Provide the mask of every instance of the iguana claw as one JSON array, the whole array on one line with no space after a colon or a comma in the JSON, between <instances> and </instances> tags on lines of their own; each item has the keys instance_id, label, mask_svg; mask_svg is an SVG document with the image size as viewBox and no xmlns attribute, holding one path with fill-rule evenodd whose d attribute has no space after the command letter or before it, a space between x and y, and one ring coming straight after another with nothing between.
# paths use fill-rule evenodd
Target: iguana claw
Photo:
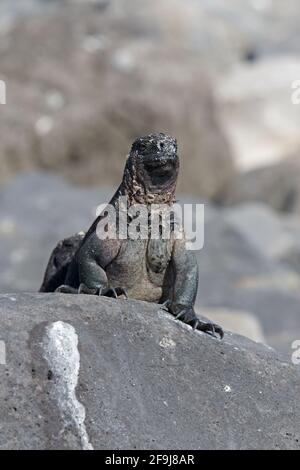
<instances>
[{"instance_id":1,"label":"iguana claw","mask_svg":"<svg viewBox=\"0 0 300 470\"><path fill-rule=\"evenodd\" d=\"M123 295L126 299L128 299L128 295L126 290L124 288L120 287L100 287L98 294L99 296L103 296L115 298L117 299L118 297Z\"/></svg>"},{"instance_id":2,"label":"iguana claw","mask_svg":"<svg viewBox=\"0 0 300 470\"><path fill-rule=\"evenodd\" d=\"M80 294L96 295L117 298L123 295L127 299L129 298L125 289L121 287L115 287L108 288L110 287L88 288L85 284L81 283L78 289L66 285L62 285L57 288L55 292L61 293Z\"/></svg>"},{"instance_id":3,"label":"iguana claw","mask_svg":"<svg viewBox=\"0 0 300 470\"><path fill-rule=\"evenodd\" d=\"M193 327L194 330L202 331L216 338L220 337L221 340L225 334L220 326L209 321L204 321L199 318L195 313L193 307L181 306L183 305L172 306L171 302L167 300L167 301L162 304L161 308L168 311L174 315L176 320L180 320L189 325Z\"/></svg>"},{"instance_id":4,"label":"iguana claw","mask_svg":"<svg viewBox=\"0 0 300 470\"><path fill-rule=\"evenodd\" d=\"M60 285L55 291L56 293L73 294L77 294L78 292L78 290L74 288L67 285Z\"/></svg>"}]
</instances>

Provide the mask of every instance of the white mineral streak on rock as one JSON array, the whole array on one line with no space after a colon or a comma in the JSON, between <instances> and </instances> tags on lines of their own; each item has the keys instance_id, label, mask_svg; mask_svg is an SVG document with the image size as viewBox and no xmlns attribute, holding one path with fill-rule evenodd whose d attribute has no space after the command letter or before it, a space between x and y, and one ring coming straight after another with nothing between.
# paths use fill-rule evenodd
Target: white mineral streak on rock
<instances>
[{"instance_id":1,"label":"white mineral streak on rock","mask_svg":"<svg viewBox=\"0 0 300 470\"><path fill-rule=\"evenodd\" d=\"M170 338L166 337L163 337L159 344L162 348L169 349L174 349L176 347L176 343Z\"/></svg>"},{"instance_id":2,"label":"white mineral streak on rock","mask_svg":"<svg viewBox=\"0 0 300 470\"><path fill-rule=\"evenodd\" d=\"M49 367L53 374L53 386L55 389L55 396L59 410L66 426L71 424L75 426L77 430L84 450L94 450L89 440L85 425L85 420L86 414L84 406L77 400L76 393L76 388L78 381L80 362L80 355L78 349L78 337L73 326L67 323L61 321L57 321L48 326L42 344L45 358Z\"/></svg>"}]
</instances>

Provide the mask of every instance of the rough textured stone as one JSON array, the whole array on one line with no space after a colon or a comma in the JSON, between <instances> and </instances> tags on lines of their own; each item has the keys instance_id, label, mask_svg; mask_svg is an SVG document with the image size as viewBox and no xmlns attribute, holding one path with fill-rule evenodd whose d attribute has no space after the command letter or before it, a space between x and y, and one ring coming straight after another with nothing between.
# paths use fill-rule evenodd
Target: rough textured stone
<instances>
[{"instance_id":1,"label":"rough textured stone","mask_svg":"<svg viewBox=\"0 0 300 470\"><path fill-rule=\"evenodd\" d=\"M0 448L5 449L71 449L89 448L102 449L116 448L123 449L300 449L300 408L299 401L300 373L297 367L285 362L272 349L227 332L223 342L194 331L164 312L159 312L156 305L136 301L114 300L94 297L51 294L0 295L0 322L1 338L6 344L7 366L0 365L1 388Z\"/></svg>"}]
</instances>

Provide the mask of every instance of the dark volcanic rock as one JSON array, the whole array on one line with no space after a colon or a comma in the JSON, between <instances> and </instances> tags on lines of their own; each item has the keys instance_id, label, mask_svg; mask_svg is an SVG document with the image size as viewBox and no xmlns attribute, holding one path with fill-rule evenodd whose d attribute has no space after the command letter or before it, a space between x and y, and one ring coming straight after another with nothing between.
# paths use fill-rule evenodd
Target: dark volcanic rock
<instances>
[{"instance_id":1,"label":"dark volcanic rock","mask_svg":"<svg viewBox=\"0 0 300 470\"><path fill-rule=\"evenodd\" d=\"M157 305L142 302L53 294L0 295L1 340L5 341L7 365L0 365L1 388L0 449L51 449L55 448L136 449L300 449L300 406L298 398L300 383L299 368L285 362L271 349L229 333L220 341L192 330L164 312L159 312Z\"/></svg>"}]
</instances>

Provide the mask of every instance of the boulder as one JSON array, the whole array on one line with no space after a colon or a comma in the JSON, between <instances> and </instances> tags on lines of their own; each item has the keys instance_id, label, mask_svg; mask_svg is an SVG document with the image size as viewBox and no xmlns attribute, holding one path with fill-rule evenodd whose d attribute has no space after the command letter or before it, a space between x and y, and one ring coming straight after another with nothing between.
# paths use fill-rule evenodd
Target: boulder
<instances>
[{"instance_id":1,"label":"boulder","mask_svg":"<svg viewBox=\"0 0 300 470\"><path fill-rule=\"evenodd\" d=\"M294 94L297 99L299 94L294 84L300 75L300 61L297 54L283 54L277 53L262 58L254 63L241 63L232 68L226 73L220 76L216 87L221 118L235 158L239 168L246 170L273 164L282 161L289 155L299 153L300 142L298 130L300 121L299 105L295 99Z\"/></svg>"},{"instance_id":2,"label":"boulder","mask_svg":"<svg viewBox=\"0 0 300 470\"><path fill-rule=\"evenodd\" d=\"M96 217L97 205L108 202L114 190L104 190L100 191L77 188L68 184L60 177L48 174L29 174L20 176L0 190L0 262L1 266L0 279L0 292L27 291L37 291L41 284L46 266L51 252L59 240L88 228Z\"/></svg>"},{"instance_id":3,"label":"boulder","mask_svg":"<svg viewBox=\"0 0 300 470\"><path fill-rule=\"evenodd\" d=\"M260 324L267 343L273 347L290 355L293 341L300 336L299 326L300 284L299 274L286 262L281 259L286 248L298 245L292 243L292 232L288 232L285 227L286 223L285 219L271 219L262 223L261 215L268 212L259 206L255 212L254 206L248 208L244 206L231 211L214 209L208 209L205 221L205 239L204 248L197 253L199 269L199 286L197 300L197 307L199 311L207 308L216 309L241 310L253 314ZM269 237L265 237L269 221L272 228L269 232ZM256 212L257 219L253 218Z\"/></svg>"},{"instance_id":4,"label":"boulder","mask_svg":"<svg viewBox=\"0 0 300 470\"><path fill-rule=\"evenodd\" d=\"M203 333L194 331L165 312L160 311L157 305L143 302L58 294L17 294L0 296L1 363L0 368L1 386L0 449L281 449L300 449L300 406L297 394L300 384L299 368L283 359L269 347L251 341L232 333L226 333L223 342Z\"/></svg>"},{"instance_id":5,"label":"boulder","mask_svg":"<svg viewBox=\"0 0 300 470\"><path fill-rule=\"evenodd\" d=\"M251 197L252 202L244 202L220 211L227 223L247 241L256 251L261 257L268 258L280 264L291 272L284 271L284 274L275 274L267 279L258 275L256 282L257 284L276 287L281 290L300 291L300 224L298 215L296 213L290 214L279 213L273 210L272 207L261 202L254 202ZM213 214L210 208L208 213ZM250 281L253 287L254 282Z\"/></svg>"},{"instance_id":6,"label":"boulder","mask_svg":"<svg viewBox=\"0 0 300 470\"><path fill-rule=\"evenodd\" d=\"M238 232L263 256L275 260L279 260L293 250L300 250L300 223L298 217L283 214L279 214L273 210L270 206L257 202L244 203L223 211L224 217L229 224Z\"/></svg>"},{"instance_id":7,"label":"boulder","mask_svg":"<svg viewBox=\"0 0 300 470\"><path fill-rule=\"evenodd\" d=\"M284 213L294 213L299 216L300 208L300 167L298 154L298 150L295 155L286 158L282 161L276 164L266 166L241 173L230 182L232 183L225 188L223 194L219 196L219 202L225 206L231 206L250 202L259 203L267 205L276 211Z\"/></svg>"}]
</instances>

